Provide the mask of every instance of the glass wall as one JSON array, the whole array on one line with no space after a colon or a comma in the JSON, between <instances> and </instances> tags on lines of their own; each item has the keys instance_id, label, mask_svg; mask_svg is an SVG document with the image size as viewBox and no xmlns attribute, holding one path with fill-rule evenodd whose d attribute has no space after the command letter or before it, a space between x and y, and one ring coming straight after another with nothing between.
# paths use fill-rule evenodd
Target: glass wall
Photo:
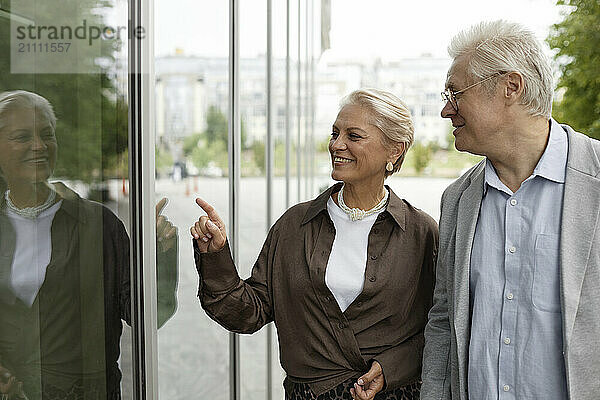
<instances>
[{"instance_id":1,"label":"glass wall","mask_svg":"<svg viewBox=\"0 0 600 400\"><path fill-rule=\"evenodd\" d=\"M0 118L0 388L0 393L18 399L116 398L120 391L125 398L132 398L130 325L132 296L131 292L128 187L127 8L119 1L0 1ZM172 286L165 299L172 304L175 294Z\"/></svg>"},{"instance_id":2,"label":"glass wall","mask_svg":"<svg viewBox=\"0 0 600 400\"><path fill-rule=\"evenodd\" d=\"M152 117L155 151L154 200L168 199L161 212L178 230L178 283L176 312L157 332L158 357L156 375L159 397L171 399L207 398L216 399L282 399L284 374L279 364L276 331L271 323L252 335L233 335L217 324L201 309L197 295L199 278L194 263L190 226L205 212L194 202L198 197L209 203L223 220L238 273L243 280L248 277L272 223L292 204L314 195L310 181L310 157L308 136L312 128L306 117L312 91L309 81L312 67L307 34L316 27L305 1L244 0L227 2L191 3L182 0L166 3L154 2L153 23L155 37L154 56L150 58L154 71L149 89L152 99L141 97L155 108ZM160 289L160 267L157 282Z\"/></svg>"}]
</instances>

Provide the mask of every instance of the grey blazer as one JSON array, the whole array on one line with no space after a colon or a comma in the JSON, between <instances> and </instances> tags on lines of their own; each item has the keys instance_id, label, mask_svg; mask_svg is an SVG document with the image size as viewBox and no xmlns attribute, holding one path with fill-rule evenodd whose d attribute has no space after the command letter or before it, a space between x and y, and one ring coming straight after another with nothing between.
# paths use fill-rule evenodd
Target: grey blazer
<instances>
[{"instance_id":1,"label":"grey blazer","mask_svg":"<svg viewBox=\"0 0 600 400\"><path fill-rule=\"evenodd\" d=\"M568 135L569 145L567 167L565 182L560 245L560 288L563 332L563 347L569 396L571 400L600 400L600 142L575 131L567 125L561 125ZM429 314L429 321L425 330L425 344L422 377L423 382L421 400L459 399L468 400L467 375L468 348L470 336L469 283L470 255L484 187L484 160L476 165L446 189L441 200L440 235L434 304Z\"/></svg>"}]
</instances>

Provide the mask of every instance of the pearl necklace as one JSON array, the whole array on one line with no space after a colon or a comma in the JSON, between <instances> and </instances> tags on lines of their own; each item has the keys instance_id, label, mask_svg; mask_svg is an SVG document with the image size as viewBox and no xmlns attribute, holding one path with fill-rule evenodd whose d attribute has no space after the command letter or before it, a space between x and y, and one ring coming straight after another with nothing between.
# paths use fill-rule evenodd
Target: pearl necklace
<instances>
[{"instance_id":1,"label":"pearl necklace","mask_svg":"<svg viewBox=\"0 0 600 400\"><path fill-rule=\"evenodd\" d=\"M19 208L14 204L10 198L10 190L5 191L5 196L7 208L16 214L29 219L35 219L42 212L46 210L52 206L56 197L56 192L50 188L49 194L46 200L43 204L33 207Z\"/></svg>"},{"instance_id":2,"label":"pearl necklace","mask_svg":"<svg viewBox=\"0 0 600 400\"><path fill-rule=\"evenodd\" d=\"M338 194L338 202L341 209L349 216L352 221L362 220L363 218L374 214L384 209L386 205L389 194L389 191L384 187L385 192L383 198L377 205L372 208L368 210L363 210L359 208L350 208L346 205L344 201L343 196L344 185L343 185Z\"/></svg>"}]
</instances>

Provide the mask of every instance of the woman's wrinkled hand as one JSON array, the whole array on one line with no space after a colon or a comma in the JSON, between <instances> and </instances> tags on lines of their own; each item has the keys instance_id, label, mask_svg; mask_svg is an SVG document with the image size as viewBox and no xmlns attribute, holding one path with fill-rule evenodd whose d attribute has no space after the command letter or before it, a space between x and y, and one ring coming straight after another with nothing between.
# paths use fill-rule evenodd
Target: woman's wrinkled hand
<instances>
[{"instance_id":1,"label":"woman's wrinkled hand","mask_svg":"<svg viewBox=\"0 0 600 400\"><path fill-rule=\"evenodd\" d=\"M0 364L0 395L4 395L15 396L13 397L19 399L23 398L23 387L22 382L18 381L18 380L10 371L5 368Z\"/></svg>"},{"instance_id":2,"label":"woman's wrinkled hand","mask_svg":"<svg viewBox=\"0 0 600 400\"><path fill-rule=\"evenodd\" d=\"M375 395L383 389L385 382L382 367L377 361L373 361L372 365L369 371L359 378L352 388L350 390L353 400L370 400L374 399Z\"/></svg>"},{"instance_id":3,"label":"woman's wrinkled hand","mask_svg":"<svg viewBox=\"0 0 600 400\"><path fill-rule=\"evenodd\" d=\"M196 197L196 202L204 211L208 215L201 216L190 229L191 236L197 241L198 248L201 253L207 253L218 252L225 246L226 240L226 234L225 225L213 207L202 199Z\"/></svg>"}]
</instances>

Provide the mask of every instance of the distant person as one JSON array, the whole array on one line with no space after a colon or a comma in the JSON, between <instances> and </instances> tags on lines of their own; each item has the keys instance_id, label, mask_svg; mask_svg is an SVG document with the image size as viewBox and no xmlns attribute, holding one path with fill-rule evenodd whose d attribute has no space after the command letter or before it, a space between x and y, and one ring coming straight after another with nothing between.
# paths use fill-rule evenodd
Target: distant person
<instances>
[{"instance_id":1,"label":"distant person","mask_svg":"<svg viewBox=\"0 0 600 400\"><path fill-rule=\"evenodd\" d=\"M212 206L199 198L195 201L209 216L203 216L191 227L200 282L199 298L208 315L231 332L252 333L274 320L278 333L281 363L287 375L284 384L286 400L329 399L419 399L423 332L432 298L438 235L437 224L430 216L396 196L383 181L400 169L406 153L413 141L413 124L407 107L393 94L373 89L355 91L346 97L332 129L329 147L333 169L332 178L340 182L329 188L315 199L290 208L271 228L249 279L241 280L232 261L224 223Z\"/></svg>"},{"instance_id":2,"label":"distant person","mask_svg":"<svg viewBox=\"0 0 600 400\"><path fill-rule=\"evenodd\" d=\"M456 181L443 193L440 224L440 246L434 302L425 334L422 399L493 399L596 400L600 398L600 169L600 143L550 118L553 95L552 69L541 46L532 32L515 23L497 21L479 23L452 38L448 51L454 60L448 72L441 116L453 122L456 149L486 157Z\"/></svg>"},{"instance_id":3,"label":"distant person","mask_svg":"<svg viewBox=\"0 0 600 400\"><path fill-rule=\"evenodd\" d=\"M0 399L120 399L121 373L117 364L123 320L130 324L131 304L129 238L121 221L110 211L100 204L84 199L61 183L48 183L57 160L56 118L50 103L39 95L24 91L0 92L0 171L3 191L0 201ZM176 305L177 263L176 230L164 217L158 215L167 202L164 198L157 206L158 257L159 263L159 316L161 324L174 313Z\"/></svg>"}]
</instances>

